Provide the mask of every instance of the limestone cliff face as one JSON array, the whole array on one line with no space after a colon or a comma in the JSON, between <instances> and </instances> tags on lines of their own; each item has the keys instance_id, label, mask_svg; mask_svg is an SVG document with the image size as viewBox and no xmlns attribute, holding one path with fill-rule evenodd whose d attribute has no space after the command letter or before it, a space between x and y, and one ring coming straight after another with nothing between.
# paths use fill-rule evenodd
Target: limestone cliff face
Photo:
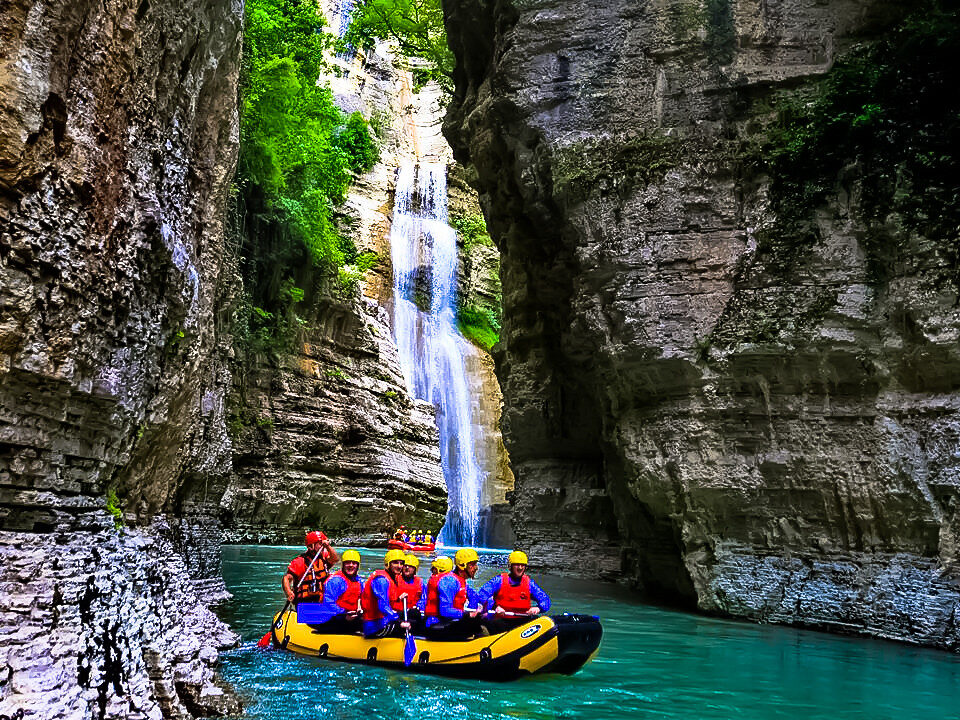
<instances>
[{"instance_id":1,"label":"limestone cliff face","mask_svg":"<svg viewBox=\"0 0 960 720\"><path fill-rule=\"evenodd\" d=\"M238 429L233 475L221 502L226 540L241 542L302 543L304 528L320 528L343 544L367 543L377 546L397 524L414 522L439 527L446 511L446 489L440 465L439 444L432 405L408 397L385 309L370 300L362 305L351 302L323 305L317 314L320 327L307 333L298 353L283 356L279 369L264 361L249 362L237 387L251 422Z\"/></svg>"},{"instance_id":2,"label":"limestone cliff face","mask_svg":"<svg viewBox=\"0 0 960 720\"><path fill-rule=\"evenodd\" d=\"M457 93L444 125L459 160L474 167L490 230L501 251L505 322L497 364L505 395L504 430L517 478L514 522L520 541L541 563L560 551L596 558L609 573L628 577L649 593L710 612L882 636L953 648L960 646L957 544L960 472L960 324L956 284L930 281L946 261L935 249L943 239L901 235L901 260L883 280L870 271L871 227L864 221L856 167L847 168L813 215L820 240L799 257L777 257L762 240L778 231L768 177L743 165L740 149L760 136L776 102L807 93L855 42L872 42L897 20L900 4L881 1L822 3L578 1L454 2L447 4L448 33L458 58Z\"/></svg>"},{"instance_id":3,"label":"limestone cliff face","mask_svg":"<svg viewBox=\"0 0 960 720\"><path fill-rule=\"evenodd\" d=\"M187 5L158 2L5 3L0 8L0 543L1 624L17 630L0 640L0 715L22 708L32 717L184 717L236 710L236 704L211 683L217 648L235 641L195 593L182 558L174 551L184 543L180 523L171 519L185 481L225 473L230 455L223 410L228 379L218 316L224 253L221 217L237 151L236 89L243 8L239 3L211 1ZM125 512L126 530L120 536L106 507L109 494Z\"/></svg>"}]
</instances>

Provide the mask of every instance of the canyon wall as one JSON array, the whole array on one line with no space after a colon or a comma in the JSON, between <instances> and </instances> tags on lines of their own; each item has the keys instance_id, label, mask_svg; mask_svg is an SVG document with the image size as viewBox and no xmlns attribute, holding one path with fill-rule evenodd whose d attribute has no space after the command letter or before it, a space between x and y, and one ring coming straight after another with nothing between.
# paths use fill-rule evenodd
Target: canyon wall
<instances>
[{"instance_id":1,"label":"canyon wall","mask_svg":"<svg viewBox=\"0 0 960 720\"><path fill-rule=\"evenodd\" d=\"M893 37L906 9L892 2L627 1L456 1L446 5L447 31L457 57L456 92L444 126L459 161L470 167L503 265L504 321L497 362L505 398L504 431L516 475L514 528L533 561L556 567L556 556L586 557L600 575L625 579L654 597L706 612L892 638L949 648L960 648L957 526L960 482L960 341L955 236L920 229L895 207L879 216L868 213L866 167L852 156L799 204L804 223L789 223L781 177L763 150L771 145L784 107L810 108L844 57ZM899 190L950 198L950 179L942 185ZM866 103L853 111L868 119L874 110Z\"/></svg>"},{"instance_id":2,"label":"canyon wall","mask_svg":"<svg viewBox=\"0 0 960 720\"><path fill-rule=\"evenodd\" d=\"M4 3L0 8L0 467L0 626L0 715L24 709L29 717L186 717L237 712L237 702L213 681L218 649L237 641L206 607L223 583L195 588L181 554L185 538L176 515L184 487L223 475L229 469L229 446L224 420L229 379L223 307L227 304L222 218L238 147L237 89L243 4L214 0L190 4L110 0L104 3Z\"/></svg>"}]
</instances>

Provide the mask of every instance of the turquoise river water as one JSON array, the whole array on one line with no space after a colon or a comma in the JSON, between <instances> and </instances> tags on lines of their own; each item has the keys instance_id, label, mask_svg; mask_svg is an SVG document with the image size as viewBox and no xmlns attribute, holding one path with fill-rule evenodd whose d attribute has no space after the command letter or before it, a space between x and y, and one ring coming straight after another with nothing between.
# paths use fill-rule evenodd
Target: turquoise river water
<instances>
[{"instance_id":1,"label":"turquoise river water","mask_svg":"<svg viewBox=\"0 0 960 720\"><path fill-rule=\"evenodd\" d=\"M652 718L839 719L960 718L960 656L887 642L834 636L815 632L714 619L645 605L618 587L537 574L536 579L554 600L553 610L590 613L602 619L604 638L597 658L574 676L539 676L508 683L463 681L308 658L255 646L284 602L279 583L287 562L300 551L297 547L223 546L223 575L234 598L220 608L220 616L243 636L242 646L221 655L223 676L246 697L246 718L267 720L315 718L334 720L411 720L501 718L522 720ZM499 571L505 555L485 552L477 579L481 582ZM383 551L363 550L363 575L380 566ZM429 575L429 562L422 561L421 576Z\"/></svg>"}]
</instances>

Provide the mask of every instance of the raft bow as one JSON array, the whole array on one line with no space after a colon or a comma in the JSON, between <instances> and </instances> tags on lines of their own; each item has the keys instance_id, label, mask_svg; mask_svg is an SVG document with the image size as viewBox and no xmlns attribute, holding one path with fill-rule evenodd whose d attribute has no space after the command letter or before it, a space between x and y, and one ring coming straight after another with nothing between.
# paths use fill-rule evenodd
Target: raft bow
<instances>
[{"instance_id":1,"label":"raft bow","mask_svg":"<svg viewBox=\"0 0 960 720\"><path fill-rule=\"evenodd\" d=\"M296 611L275 616L272 634L275 645L298 654L338 661L363 663L397 669L461 678L497 681L509 681L529 675L551 673L574 674L597 654L603 631L598 617L589 615L569 614L537 617L506 632L465 641L445 641L416 638L416 655L409 666L404 663L405 638L368 639L356 634L328 634L312 625L299 623Z\"/></svg>"}]
</instances>

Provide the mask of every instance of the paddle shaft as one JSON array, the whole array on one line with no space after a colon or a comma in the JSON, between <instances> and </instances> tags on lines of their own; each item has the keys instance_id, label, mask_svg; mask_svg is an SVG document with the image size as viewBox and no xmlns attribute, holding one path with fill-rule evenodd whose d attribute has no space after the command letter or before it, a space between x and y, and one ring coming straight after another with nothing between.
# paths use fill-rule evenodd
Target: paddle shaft
<instances>
[{"instance_id":1,"label":"paddle shaft","mask_svg":"<svg viewBox=\"0 0 960 720\"><path fill-rule=\"evenodd\" d=\"M404 628L405 632L404 653L404 664L408 667L411 663L416 654L416 646L410 631L408 615L407 596L402 597L404 624L408 626Z\"/></svg>"}]
</instances>

